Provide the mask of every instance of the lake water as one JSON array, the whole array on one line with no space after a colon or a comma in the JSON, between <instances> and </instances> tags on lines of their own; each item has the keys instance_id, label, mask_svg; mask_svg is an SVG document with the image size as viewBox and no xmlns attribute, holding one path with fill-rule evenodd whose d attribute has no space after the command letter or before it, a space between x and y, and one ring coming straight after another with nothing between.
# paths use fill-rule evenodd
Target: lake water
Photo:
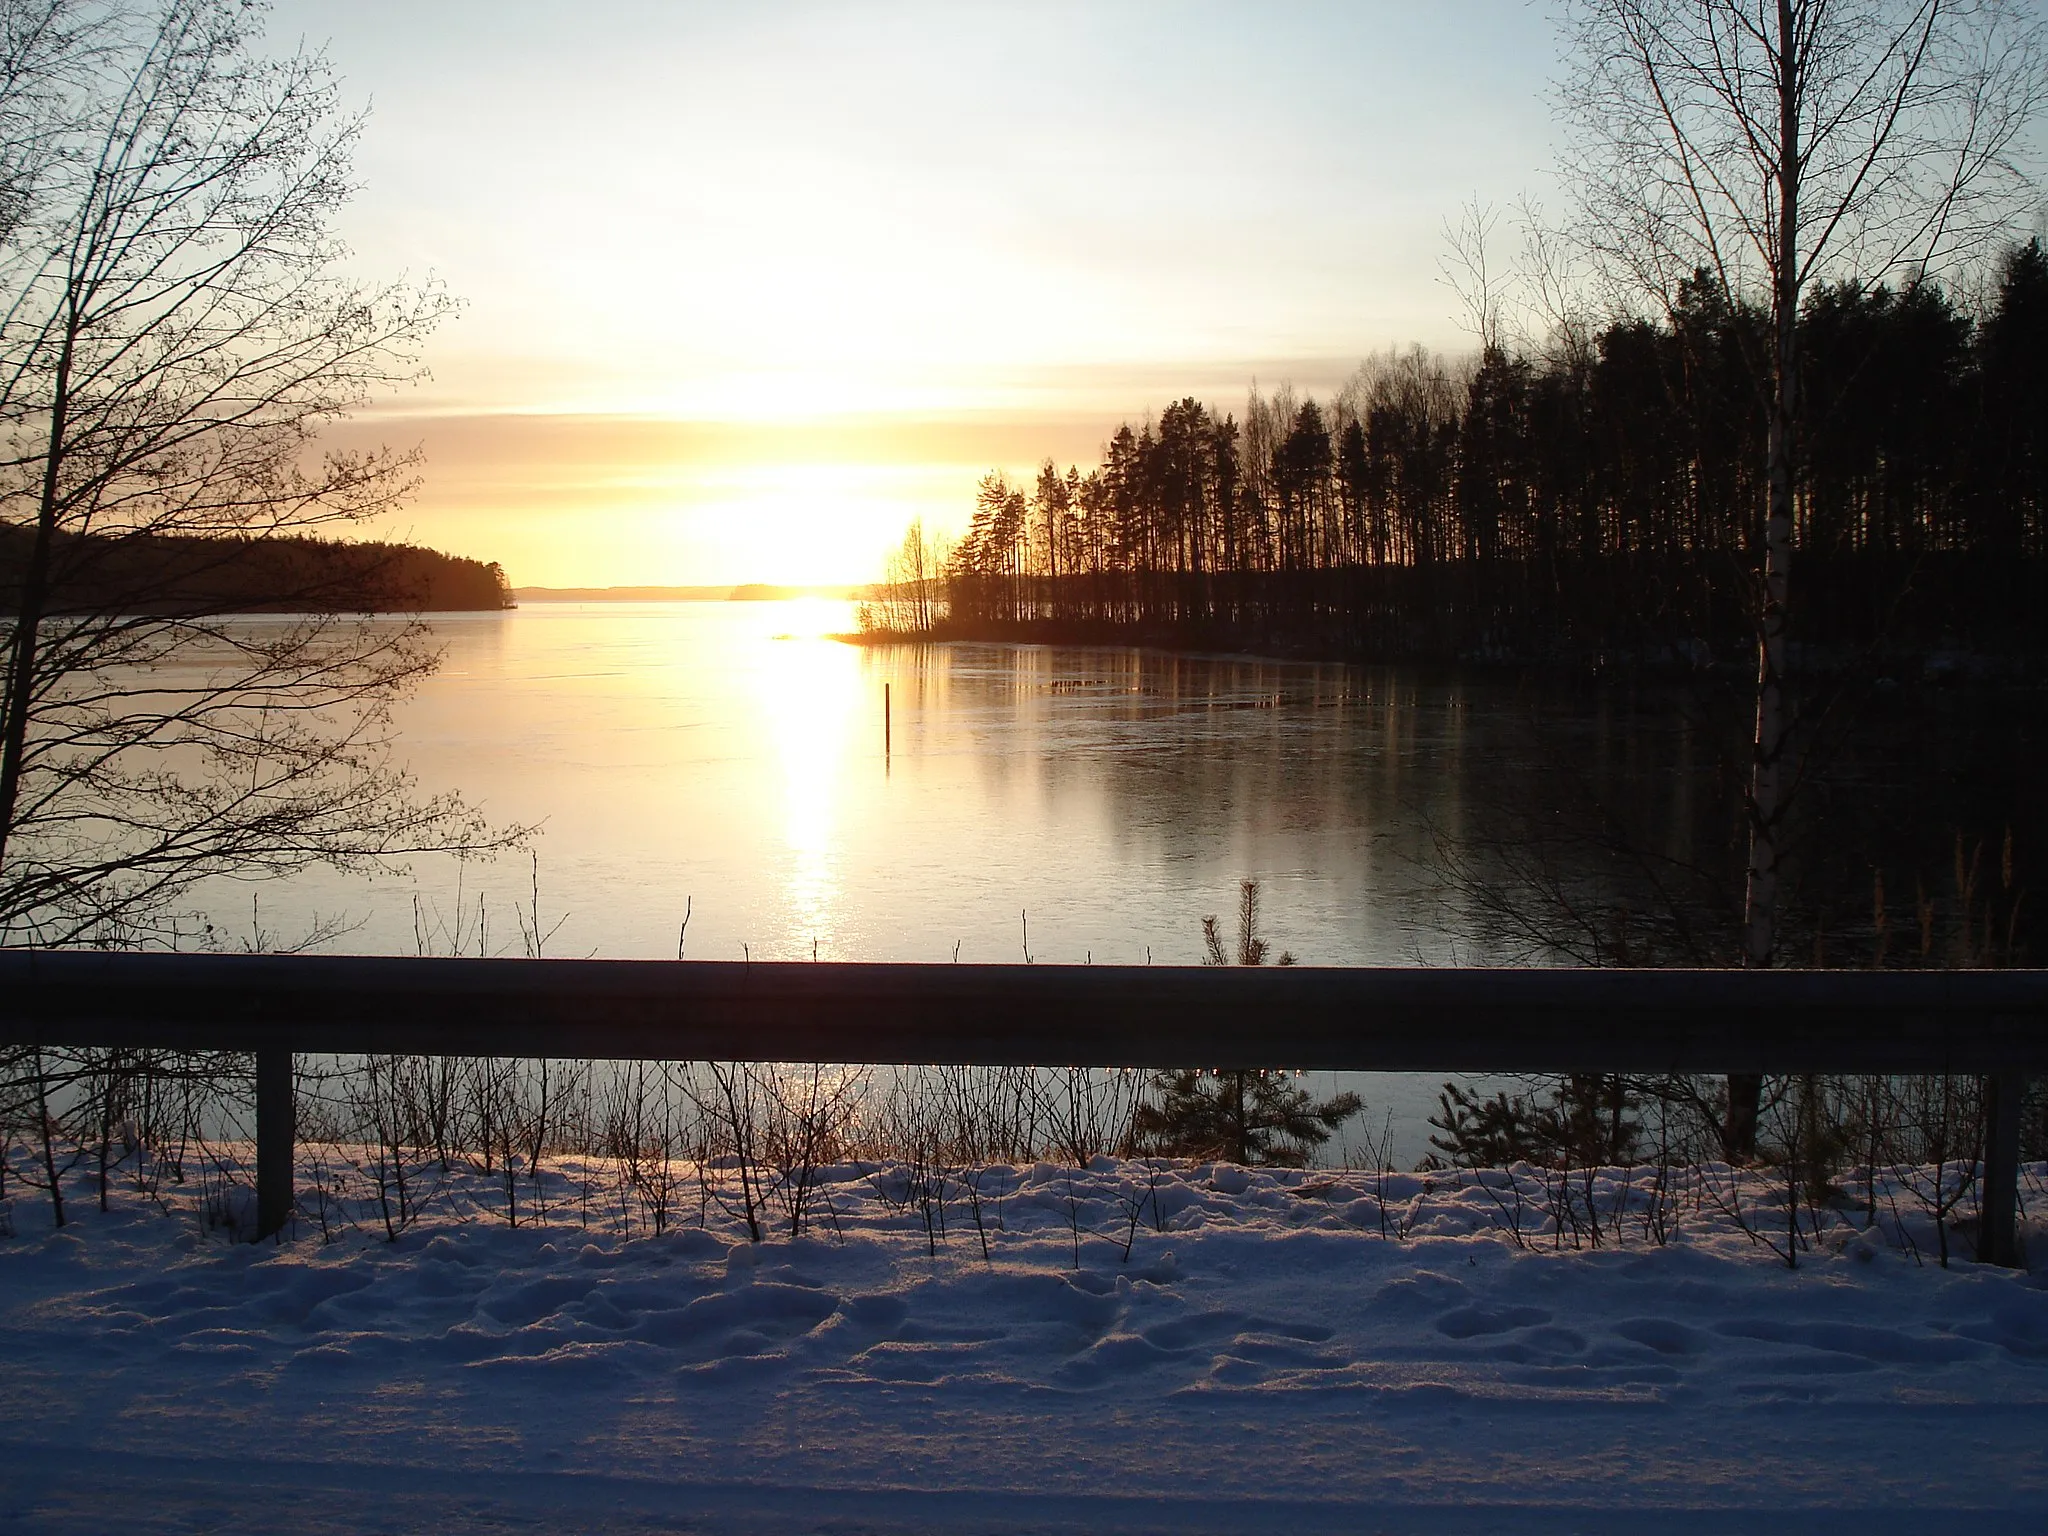
<instances>
[{"instance_id":1,"label":"lake water","mask_svg":"<svg viewBox=\"0 0 2048 1536\"><path fill-rule=\"evenodd\" d=\"M445 663L398 717L404 756L426 791L458 788L497 821L537 825L538 907L554 955L672 957L687 912L686 955L697 958L951 961L1063 963L1193 963L1202 957L1201 918L1233 912L1240 879L1261 881L1265 932L1306 964L1485 961L1488 945L1431 872L1432 838L1457 835L1475 740L1498 709L1472 690L1331 666L1128 651L995 646L861 647L828 638L852 627L848 604L805 603L536 604L506 613L436 617ZM363 882L316 874L260 890L263 926L288 939L317 913L347 913L354 929L333 948L410 954L417 946L415 899L445 948L458 922L472 952L479 899L490 952L520 952L514 909L531 907L533 870L520 854L483 865L423 862L408 877ZM216 888L209 904L231 934L250 924L246 894ZM1494 743L1486 772L1506 770Z\"/></svg>"}]
</instances>

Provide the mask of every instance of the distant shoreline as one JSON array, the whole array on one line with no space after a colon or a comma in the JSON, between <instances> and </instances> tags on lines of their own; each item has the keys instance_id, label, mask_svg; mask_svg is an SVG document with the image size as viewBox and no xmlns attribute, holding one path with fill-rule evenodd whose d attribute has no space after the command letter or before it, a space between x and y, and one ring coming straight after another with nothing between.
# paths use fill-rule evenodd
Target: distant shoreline
<instances>
[{"instance_id":1,"label":"distant shoreline","mask_svg":"<svg viewBox=\"0 0 2048 1536\"><path fill-rule=\"evenodd\" d=\"M511 593L517 602L680 602L781 601L812 598L845 601L857 600L867 589L862 586L788 586L752 583L733 585L703 586L517 587Z\"/></svg>"}]
</instances>

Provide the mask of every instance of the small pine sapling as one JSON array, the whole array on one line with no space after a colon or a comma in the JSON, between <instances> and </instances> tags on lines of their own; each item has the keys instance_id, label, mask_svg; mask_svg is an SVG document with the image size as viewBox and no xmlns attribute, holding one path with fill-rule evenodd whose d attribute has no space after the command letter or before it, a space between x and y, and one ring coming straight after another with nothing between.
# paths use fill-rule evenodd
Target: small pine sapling
<instances>
[{"instance_id":1,"label":"small pine sapling","mask_svg":"<svg viewBox=\"0 0 2048 1536\"><path fill-rule=\"evenodd\" d=\"M1154 1074L1151 1084L1155 1099L1138 1107L1132 1121L1132 1143L1141 1152L1291 1167L1300 1167L1349 1119L1361 1111L1364 1103L1356 1093L1344 1092L1317 1101L1283 1068L1181 1068ZM1266 964L1272 947L1259 931L1259 883L1249 877L1241 882L1235 964L1251 966ZM1205 965L1226 966L1232 963L1214 915L1203 918ZM1293 954L1282 951L1275 964L1293 966Z\"/></svg>"}]
</instances>

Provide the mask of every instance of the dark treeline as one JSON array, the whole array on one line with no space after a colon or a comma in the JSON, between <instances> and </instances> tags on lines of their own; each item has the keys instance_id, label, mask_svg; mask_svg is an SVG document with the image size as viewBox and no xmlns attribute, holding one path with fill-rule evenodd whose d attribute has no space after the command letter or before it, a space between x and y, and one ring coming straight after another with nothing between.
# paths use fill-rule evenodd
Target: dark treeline
<instances>
[{"instance_id":1,"label":"dark treeline","mask_svg":"<svg viewBox=\"0 0 2048 1536\"><path fill-rule=\"evenodd\" d=\"M408 544L333 541L303 536L239 539L131 534L114 539L59 533L54 551L50 608L53 613L390 612L494 610L512 606L512 595L500 566ZM19 605L21 580L35 532L31 527L0 521L0 613Z\"/></svg>"},{"instance_id":2,"label":"dark treeline","mask_svg":"<svg viewBox=\"0 0 2048 1536\"><path fill-rule=\"evenodd\" d=\"M1701 279L1685 286L1669 320L1626 319L1584 333L1568 328L1528 354L1492 344L1461 364L1415 349L1370 359L1328 403L1254 390L1241 420L1188 397L1137 429L1121 426L1092 471L1046 465L1028 489L993 473L982 481L972 525L946 565L946 602L934 625L953 634L1164 641L1392 660L1700 660L1753 647L1767 403L1746 360L1767 348L1768 316ZM1804 415L1797 491L1795 637L1808 645L1949 647L2017 655L2048 650L2048 261L2038 240L2009 254L1979 315L1935 283L1816 286L1802 316Z\"/></svg>"}]
</instances>

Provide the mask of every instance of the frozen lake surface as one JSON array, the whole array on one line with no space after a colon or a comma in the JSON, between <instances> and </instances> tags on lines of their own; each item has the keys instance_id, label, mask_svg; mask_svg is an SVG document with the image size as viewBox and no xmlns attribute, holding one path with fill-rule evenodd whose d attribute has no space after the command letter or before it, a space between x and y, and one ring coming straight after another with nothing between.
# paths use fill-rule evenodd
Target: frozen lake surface
<instances>
[{"instance_id":1,"label":"frozen lake surface","mask_svg":"<svg viewBox=\"0 0 2048 1536\"><path fill-rule=\"evenodd\" d=\"M996 646L856 648L828 637L853 627L849 604L810 602L530 605L507 613L434 616L445 665L398 715L401 753L428 791L458 787L501 822L537 824L541 916L561 923L550 953L669 957L686 911L691 957L991 962L1031 958L1051 963L1199 960L1202 916L1232 910L1240 878L1261 879L1269 933L1307 964L1374 964L1486 957L1474 925L1430 873L1430 838L1455 833L1471 775L1514 772L1497 727L1516 710L1508 694L1331 666L1127 651ZM424 863L407 879L366 884L314 876L261 891L263 923L288 938L315 912L344 913L357 925L338 947L391 954L416 948L415 896L436 925L435 943L476 945L475 901L484 900L489 950L518 952L513 910L533 901L526 859L517 857L465 869ZM216 919L232 935L249 926L247 891L210 892Z\"/></svg>"}]
</instances>

